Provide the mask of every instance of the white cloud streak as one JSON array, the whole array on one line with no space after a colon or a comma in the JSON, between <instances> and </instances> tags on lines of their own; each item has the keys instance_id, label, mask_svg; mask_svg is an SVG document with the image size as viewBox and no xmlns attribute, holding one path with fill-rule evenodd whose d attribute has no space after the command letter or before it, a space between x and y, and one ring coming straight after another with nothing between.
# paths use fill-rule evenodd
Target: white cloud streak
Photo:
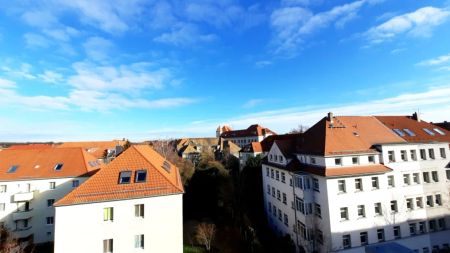
<instances>
[{"instance_id":1,"label":"white cloud streak","mask_svg":"<svg viewBox=\"0 0 450 253\"><path fill-rule=\"evenodd\" d=\"M450 61L450 53L448 54L439 56L435 58L430 59L422 61L416 64L416 65L421 66L431 66L440 65L446 63Z\"/></svg>"}]
</instances>

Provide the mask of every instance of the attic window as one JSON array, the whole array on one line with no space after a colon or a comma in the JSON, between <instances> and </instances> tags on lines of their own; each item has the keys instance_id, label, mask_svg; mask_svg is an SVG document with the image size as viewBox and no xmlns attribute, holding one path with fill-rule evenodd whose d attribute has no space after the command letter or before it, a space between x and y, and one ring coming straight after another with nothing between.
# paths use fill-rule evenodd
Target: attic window
<instances>
[{"instance_id":1,"label":"attic window","mask_svg":"<svg viewBox=\"0 0 450 253\"><path fill-rule=\"evenodd\" d=\"M119 184L129 184L131 180L131 176L132 172L130 171L122 171L121 173L120 171L119 178Z\"/></svg>"},{"instance_id":2,"label":"attic window","mask_svg":"<svg viewBox=\"0 0 450 253\"><path fill-rule=\"evenodd\" d=\"M88 164L92 167L98 166L98 161L89 161Z\"/></svg>"},{"instance_id":3,"label":"attic window","mask_svg":"<svg viewBox=\"0 0 450 253\"><path fill-rule=\"evenodd\" d=\"M164 169L168 172L170 172L171 168L170 164L166 161L165 160L162 166L163 168Z\"/></svg>"},{"instance_id":4,"label":"attic window","mask_svg":"<svg viewBox=\"0 0 450 253\"><path fill-rule=\"evenodd\" d=\"M8 169L7 173L13 173L17 170L19 166L17 165L13 165Z\"/></svg>"},{"instance_id":5,"label":"attic window","mask_svg":"<svg viewBox=\"0 0 450 253\"><path fill-rule=\"evenodd\" d=\"M393 129L394 132L401 137L405 136L405 134L402 130L398 129Z\"/></svg>"},{"instance_id":6,"label":"attic window","mask_svg":"<svg viewBox=\"0 0 450 253\"><path fill-rule=\"evenodd\" d=\"M60 171L62 169L63 165L64 164L59 163L55 165L54 170L56 171Z\"/></svg>"},{"instance_id":7,"label":"attic window","mask_svg":"<svg viewBox=\"0 0 450 253\"><path fill-rule=\"evenodd\" d=\"M409 129L405 128L406 129L402 129L410 136L415 136L415 133L413 132Z\"/></svg>"},{"instance_id":8,"label":"attic window","mask_svg":"<svg viewBox=\"0 0 450 253\"><path fill-rule=\"evenodd\" d=\"M135 178L135 182L138 183L142 182L146 182L146 178L147 172L146 170L138 170L137 172L136 170Z\"/></svg>"},{"instance_id":9,"label":"attic window","mask_svg":"<svg viewBox=\"0 0 450 253\"><path fill-rule=\"evenodd\" d=\"M432 136L433 136L436 134L427 128L423 128L424 131L428 134Z\"/></svg>"},{"instance_id":10,"label":"attic window","mask_svg":"<svg viewBox=\"0 0 450 253\"><path fill-rule=\"evenodd\" d=\"M441 130L437 128L432 129L441 135L445 135L445 133Z\"/></svg>"}]
</instances>

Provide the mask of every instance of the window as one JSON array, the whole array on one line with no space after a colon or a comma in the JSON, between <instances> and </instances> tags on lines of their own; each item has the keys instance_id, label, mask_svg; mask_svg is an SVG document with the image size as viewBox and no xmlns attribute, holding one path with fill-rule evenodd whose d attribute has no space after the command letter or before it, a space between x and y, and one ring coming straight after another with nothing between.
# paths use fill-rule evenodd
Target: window
<instances>
[{"instance_id":1,"label":"window","mask_svg":"<svg viewBox=\"0 0 450 253\"><path fill-rule=\"evenodd\" d=\"M54 170L56 171L60 171L62 169L63 165L64 164L59 163L55 165Z\"/></svg>"},{"instance_id":2,"label":"window","mask_svg":"<svg viewBox=\"0 0 450 253\"><path fill-rule=\"evenodd\" d=\"M287 227L288 225L288 215L286 214L284 214L284 223Z\"/></svg>"},{"instance_id":3,"label":"window","mask_svg":"<svg viewBox=\"0 0 450 253\"><path fill-rule=\"evenodd\" d=\"M54 217L52 216L50 217L46 217L46 224L49 225L53 225L54 223Z\"/></svg>"},{"instance_id":4,"label":"window","mask_svg":"<svg viewBox=\"0 0 450 253\"><path fill-rule=\"evenodd\" d=\"M315 203L315 215L320 218L321 218L321 206L319 204Z\"/></svg>"},{"instance_id":5,"label":"window","mask_svg":"<svg viewBox=\"0 0 450 253\"><path fill-rule=\"evenodd\" d=\"M406 198L406 205L408 210L412 210L413 208L413 200L412 198L408 198L407 200Z\"/></svg>"},{"instance_id":6,"label":"window","mask_svg":"<svg viewBox=\"0 0 450 253\"><path fill-rule=\"evenodd\" d=\"M319 183L318 179L314 178L313 179L313 188L314 190L319 192Z\"/></svg>"},{"instance_id":7,"label":"window","mask_svg":"<svg viewBox=\"0 0 450 253\"><path fill-rule=\"evenodd\" d=\"M435 203L439 206L443 205L442 204L441 194L440 196L440 194L436 194L435 197Z\"/></svg>"},{"instance_id":8,"label":"window","mask_svg":"<svg viewBox=\"0 0 450 253\"><path fill-rule=\"evenodd\" d=\"M145 218L144 217L144 204L139 204L135 205L135 217Z\"/></svg>"},{"instance_id":9,"label":"window","mask_svg":"<svg viewBox=\"0 0 450 253\"><path fill-rule=\"evenodd\" d=\"M135 248L138 249L144 249L144 234L139 234L141 235L135 235Z\"/></svg>"},{"instance_id":10,"label":"window","mask_svg":"<svg viewBox=\"0 0 450 253\"><path fill-rule=\"evenodd\" d=\"M368 233L366 232L361 232L360 235L360 241L361 245L367 245L368 243Z\"/></svg>"},{"instance_id":11,"label":"window","mask_svg":"<svg viewBox=\"0 0 450 253\"><path fill-rule=\"evenodd\" d=\"M280 209L278 209L278 218L281 222L282 218L282 213Z\"/></svg>"},{"instance_id":12,"label":"window","mask_svg":"<svg viewBox=\"0 0 450 253\"><path fill-rule=\"evenodd\" d=\"M433 136L436 134L427 128L423 128L424 131L429 135Z\"/></svg>"},{"instance_id":13,"label":"window","mask_svg":"<svg viewBox=\"0 0 450 253\"><path fill-rule=\"evenodd\" d=\"M372 184L372 189L379 189L378 178L379 177L373 177L371 178Z\"/></svg>"},{"instance_id":14,"label":"window","mask_svg":"<svg viewBox=\"0 0 450 253\"><path fill-rule=\"evenodd\" d=\"M272 187L272 197L275 197L276 192L274 187Z\"/></svg>"},{"instance_id":15,"label":"window","mask_svg":"<svg viewBox=\"0 0 450 253\"><path fill-rule=\"evenodd\" d=\"M368 156L368 162L371 163L375 163L375 157L373 156Z\"/></svg>"},{"instance_id":16,"label":"window","mask_svg":"<svg viewBox=\"0 0 450 253\"><path fill-rule=\"evenodd\" d=\"M268 203L268 212L271 213L272 211L272 205L269 201Z\"/></svg>"},{"instance_id":17,"label":"window","mask_svg":"<svg viewBox=\"0 0 450 253\"><path fill-rule=\"evenodd\" d=\"M430 232L431 231L435 231L436 229L436 221L434 220L429 220L428 223Z\"/></svg>"},{"instance_id":18,"label":"window","mask_svg":"<svg viewBox=\"0 0 450 253\"><path fill-rule=\"evenodd\" d=\"M381 242L385 240L384 229L377 229L377 238L379 242Z\"/></svg>"},{"instance_id":19,"label":"window","mask_svg":"<svg viewBox=\"0 0 450 253\"><path fill-rule=\"evenodd\" d=\"M322 245L323 245L323 232L321 230L317 229L316 232L317 238L316 238L318 243Z\"/></svg>"},{"instance_id":20,"label":"window","mask_svg":"<svg viewBox=\"0 0 450 253\"><path fill-rule=\"evenodd\" d=\"M268 183L267 188L267 192L270 196L271 192L270 186Z\"/></svg>"},{"instance_id":21,"label":"window","mask_svg":"<svg viewBox=\"0 0 450 253\"><path fill-rule=\"evenodd\" d=\"M55 189L55 182L49 182L49 189Z\"/></svg>"},{"instance_id":22,"label":"window","mask_svg":"<svg viewBox=\"0 0 450 253\"><path fill-rule=\"evenodd\" d=\"M119 184L129 184L131 180L131 176L132 172L130 171L123 171L119 173Z\"/></svg>"},{"instance_id":23,"label":"window","mask_svg":"<svg viewBox=\"0 0 450 253\"><path fill-rule=\"evenodd\" d=\"M357 207L358 217L361 218L365 217L365 206L363 205L358 205Z\"/></svg>"},{"instance_id":24,"label":"window","mask_svg":"<svg viewBox=\"0 0 450 253\"><path fill-rule=\"evenodd\" d=\"M279 171L276 171L276 180L279 181L279 175L280 177L279 172Z\"/></svg>"},{"instance_id":25,"label":"window","mask_svg":"<svg viewBox=\"0 0 450 253\"><path fill-rule=\"evenodd\" d=\"M389 162L395 162L395 160L394 151L388 151L388 158Z\"/></svg>"},{"instance_id":26,"label":"window","mask_svg":"<svg viewBox=\"0 0 450 253\"><path fill-rule=\"evenodd\" d=\"M422 234L426 232L426 222L419 222L419 226L418 233Z\"/></svg>"},{"instance_id":27,"label":"window","mask_svg":"<svg viewBox=\"0 0 450 253\"><path fill-rule=\"evenodd\" d=\"M280 162L283 162L283 156L280 156L279 158Z\"/></svg>"},{"instance_id":28,"label":"window","mask_svg":"<svg viewBox=\"0 0 450 253\"><path fill-rule=\"evenodd\" d=\"M397 206L397 202L398 201L394 200L390 202L391 212L397 212L398 210Z\"/></svg>"},{"instance_id":29,"label":"window","mask_svg":"<svg viewBox=\"0 0 450 253\"><path fill-rule=\"evenodd\" d=\"M424 149L420 149L420 156L421 160L426 160L426 150Z\"/></svg>"},{"instance_id":30,"label":"window","mask_svg":"<svg viewBox=\"0 0 450 253\"><path fill-rule=\"evenodd\" d=\"M435 159L434 149L428 149L428 151L430 159Z\"/></svg>"},{"instance_id":31,"label":"window","mask_svg":"<svg viewBox=\"0 0 450 253\"><path fill-rule=\"evenodd\" d=\"M6 193L7 191L7 185L0 185L0 193Z\"/></svg>"},{"instance_id":32,"label":"window","mask_svg":"<svg viewBox=\"0 0 450 253\"><path fill-rule=\"evenodd\" d=\"M429 172L423 172L423 181L426 183L430 183L430 181Z\"/></svg>"},{"instance_id":33,"label":"window","mask_svg":"<svg viewBox=\"0 0 450 253\"><path fill-rule=\"evenodd\" d=\"M398 129L393 129L393 130L397 135L401 137L405 136L405 134L402 130Z\"/></svg>"},{"instance_id":34,"label":"window","mask_svg":"<svg viewBox=\"0 0 450 253\"><path fill-rule=\"evenodd\" d=\"M402 161L407 161L407 154L406 150L401 150L401 157Z\"/></svg>"},{"instance_id":35,"label":"window","mask_svg":"<svg viewBox=\"0 0 450 253\"><path fill-rule=\"evenodd\" d=\"M447 180L450 180L450 170L446 170L446 176Z\"/></svg>"},{"instance_id":36,"label":"window","mask_svg":"<svg viewBox=\"0 0 450 253\"><path fill-rule=\"evenodd\" d=\"M49 207L53 206L53 205L55 201L55 199L47 199L47 206Z\"/></svg>"},{"instance_id":37,"label":"window","mask_svg":"<svg viewBox=\"0 0 450 253\"><path fill-rule=\"evenodd\" d=\"M395 176L392 175L388 176L388 186L391 187L395 187L395 184L394 177Z\"/></svg>"},{"instance_id":38,"label":"window","mask_svg":"<svg viewBox=\"0 0 450 253\"><path fill-rule=\"evenodd\" d=\"M341 209L340 207L340 212L341 220L348 220L348 208L346 207L342 207Z\"/></svg>"},{"instance_id":39,"label":"window","mask_svg":"<svg viewBox=\"0 0 450 253\"><path fill-rule=\"evenodd\" d=\"M438 228L439 230L443 230L446 229L445 220L444 218L439 218L438 221Z\"/></svg>"},{"instance_id":40,"label":"window","mask_svg":"<svg viewBox=\"0 0 450 253\"><path fill-rule=\"evenodd\" d=\"M419 208L423 208L423 202L422 197L416 197L416 207Z\"/></svg>"},{"instance_id":41,"label":"window","mask_svg":"<svg viewBox=\"0 0 450 253\"><path fill-rule=\"evenodd\" d=\"M446 155L445 148L440 148L440 154L441 158L446 158Z\"/></svg>"},{"instance_id":42,"label":"window","mask_svg":"<svg viewBox=\"0 0 450 253\"><path fill-rule=\"evenodd\" d=\"M397 239L401 238L401 231L400 226L394 226L393 229L394 238Z\"/></svg>"},{"instance_id":43,"label":"window","mask_svg":"<svg viewBox=\"0 0 450 253\"><path fill-rule=\"evenodd\" d=\"M283 172L281 172L281 182L284 183L285 183L285 173Z\"/></svg>"},{"instance_id":44,"label":"window","mask_svg":"<svg viewBox=\"0 0 450 253\"><path fill-rule=\"evenodd\" d=\"M269 156L269 159L271 162L273 157L271 153Z\"/></svg>"},{"instance_id":45,"label":"window","mask_svg":"<svg viewBox=\"0 0 450 253\"><path fill-rule=\"evenodd\" d=\"M283 201L284 204L287 204L287 198L286 193L282 193Z\"/></svg>"},{"instance_id":46,"label":"window","mask_svg":"<svg viewBox=\"0 0 450 253\"><path fill-rule=\"evenodd\" d=\"M335 158L335 165L342 165L342 158Z\"/></svg>"},{"instance_id":47,"label":"window","mask_svg":"<svg viewBox=\"0 0 450 253\"><path fill-rule=\"evenodd\" d=\"M280 200L281 200L281 194L279 190L277 190L277 199Z\"/></svg>"},{"instance_id":48,"label":"window","mask_svg":"<svg viewBox=\"0 0 450 253\"><path fill-rule=\"evenodd\" d=\"M298 221L297 222L297 226L298 226L301 238L306 239L307 239L306 227L302 222Z\"/></svg>"},{"instance_id":49,"label":"window","mask_svg":"<svg viewBox=\"0 0 450 253\"><path fill-rule=\"evenodd\" d=\"M5 203L0 203L0 211L5 211Z\"/></svg>"},{"instance_id":50,"label":"window","mask_svg":"<svg viewBox=\"0 0 450 253\"><path fill-rule=\"evenodd\" d=\"M103 240L103 253L112 253L113 251L113 239L105 239L107 240Z\"/></svg>"},{"instance_id":51,"label":"window","mask_svg":"<svg viewBox=\"0 0 450 253\"><path fill-rule=\"evenodd\" d=\"M316 164L316 159L313 157L310 158L311 164Z\"/></svg>"},{"instance_id":52,"label":"window","mask_svg":"<svg viewBox=\"0 0 450 253\"><path fill-rule=\"evenodd\" d=\"M274 169L271 169L271 177L273 180L274 176Z\"/></svg>"},{"instance_id":53,"label":"window","mask_svg":"<svg viewBox=\"0 0 450 253\"><path fill-rule=\"evenodd\" d=\"M137 172L136 170L135 178L135 182L137 183L146 182L147 171L145 170L138 170Z\"/></svg>"},{"instance_id":54,"label":"window","mask_svg":"<svg viewBox=\"0 0 450 253\"><path fill-rule=\"evenodd\" d=\"M432 180L435 182L436 182L440 181L438 179L438 175L437 171L433 171L431 172L432 176Z\"/></svg>"},{"instance_id":55,"label":"window","mask_svg":"<svg viewBox=\"0 0 450 253\"><path fill-rule=\"evenodd\" d=\"M275 206L274 204L273 206L273 211L272 209L273 213L273 216L276 217L277 211L276 207Z\"/></svg>"},{"instance_id":56,"label":"window","mask_svg":"<svg viewBox=\"0 0 450 253\"><path fill-rule=\"evenodd\" d=\"M360 178L356 179L355 180L355 187L356 191L361 191L363 190L362 183L362 179Z\"/></svg>"},{"instance_id":57,"label":"window","mask_svg":"<svg viewBox=\"0 0 450 253\"><path fill-rule=\"evenodd\" d=\"M409 228L410 234L411 236L416 235L416 223L409 223Z\"/></svg>"},{"instance_id":58,"label":"window","mask_svg":"<svg viewBox=\"0 0 450 253\"><path fill-rule=\"evenodd\" d=\"M109 208L104 208L103 211L104 211L103 213L104 217L104 221L113 221L113 207L107 207Z\"/></svg>"},{"instance_id":59,"label":"window","mask_svg":"<svg viewBox=\"0 0 450 253\"><path fill-rule=\"evenodd\" d=\"M266 176L269 177L270 171L269 173L269 169L270 168L266 167Z\"/></svg>"},{"instance_id":60,"label":"window","mask_svg":"<svg viewBox=\"0 0 450 253\"><path fill-rule=\"evenodd\" d=\"M345 180L338 180L338 191L341 193L345 193L346 191L346 189Z\"/></svg>"},{"instance_id":61,"label":"window","mask_svg":"<svg viewBox=\"0 0 450 253\"><path fill-rule=\"evenodd\" d=\"M345 234L347 235L343 235L343 248L350 248L351 246L351 239L350 234Z\"/></svg>"},{"instance_id":62,"label":"window","mask_svg":"<svg viewBox=\"0 0 450 253\"><path fill-rule=\"evenodd\" d=\"M416 136L414 132L413 133L410 129L404 128L406 129L402 129L410 136Z\"/></svg>"},{"instance_id":63,"label":"window","mask_svg":"<svg viewBox=\"0 0 450 253\"><path fill-rule=\"evenodd\" d=\"M403 177L404 181L404 185L410 185L410 175L408 174L404 174Z\"/></svg>"},{"instance_id":64,"label":"window","mask_svg":"<svg viewBox=\"0 0 450 253\"><path fill-rule=\"evenodd\" d=\"M304 205L304 203L303 199L301 199L297 197L296 198L296 209L302 213L303 214L305 214Z\"/></svg>"},{"instance_id":65,"label":"window","mask_svg":"<svg viewBox=\"0 0 450 253\"><path fill-rule=\"evenodd\" d=\"M19 166L17 165L13 165L8 169L7 173L13 173L17 170Z\"/></svg>"},{"instance_id":66,"label":"window","mask_svg":"<svg viewBox=\"0 0 450 253\"><path fill-rule=\"evenodd\" d=\"M417 161L417 157L416 150L410 150L410 152L411 160L416 161Z\"/></svg>"},{"instance_id":67,"label":"window","mask_svg":"<svg viewBox=\"0 0 450 253\"><path fill-rule=\"evenodd\" d=\"M359 162L359 161L358 157L352 157L352 164L358 164Z\"/></svg>"},{"instance_id":68,"label":"window","mask_svg":"<svg viewBox=\"0 0 450 253\"><path fill-rule=\"evenodd\" d=\"M413 173L413 180L414 184L420 184L419 173Z\"/></svg>"},{"instance_id":69,"label":"window","mask_svg":"<svg viewBox=\"0 0 450 253\"><path fill-rule=\"evenodd\" d=\"M430 196L426 196L426 203L427 207L432 207L434 206L433 197L432 195L428 195Z\"/></svg>"},{"instance_id":70,"label":"window","mask_svg":"<svg viewBox=\"0 0 450 253\"><path fill-rule=\"evenodd\" d=\"M72 180L72 187L74 188L79 186L79 180Z\"/></svg>"},{"instance_id":71,"label":"window","mask_svg":"<svg viewBox=\"0 0 450 253\"><path fill-rule=\"evenodd\" d=\"M446 135L444 134L446 133L441 130L437 128L432 129L441 135Z\"/></svg>"},{"instance_id":72,"label":"window","mask_svg":"<svg viewBox=\"0 0 450 253\"><path fill-rule=\"evenodd\" d=\"M423 249L423 253L429 253L429 248L427 247L423 247L422 251Z\"/></svg>"},{"instance_id":73,"label":"window","mask_svg":"<svg viewBox=\"0 0 450 253\"><path fill-rule=\"evenodd\" d=\"M380 216L378 215L382 215L382 210L381 203L377 202L379 203L375 203L374 206L375 211L375 215Z\"/></svg>"}]
</instances>

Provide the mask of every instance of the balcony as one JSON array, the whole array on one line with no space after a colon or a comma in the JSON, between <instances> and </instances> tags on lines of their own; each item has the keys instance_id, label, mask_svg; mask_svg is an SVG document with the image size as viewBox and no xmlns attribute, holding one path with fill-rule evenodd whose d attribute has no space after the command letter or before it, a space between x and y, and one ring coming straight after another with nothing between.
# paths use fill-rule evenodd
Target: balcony
<instances>
[{"instance_id":1,"label":"balcony","mask_svg":"<svg viewBox=\"0 0 450 253\"><path fill-rule=\"evenodd\" d=\"M30 210L21 211L17 211L12 213L12 217L14 221L21 220L25 220L31 218L33 216L32 209L28 209Z\"/></svg>"},{"instance_id":2,"label":"balcony","mask_svg":"<svg viewBox=\"0 0 450 253\"><path fill-rule=\"evenodd\" d=\"M16 202L23 202L32 200L34 197L34 192L24 192L22 193L17 193L13 195L13 201Z\"/></svg>"},{"instance_id":3,"label":"balcony","mask_svg":"<svg viewBox=\"0 0 450 253\"><path fill-rule=\"evenodd\" d=\"M17 237L18 238L25 238L33 234L33 232L31 228L32 228L32 226L28 226L28 227L17 228L13 231L14 233Z\"/></svg>"}]
</instances>

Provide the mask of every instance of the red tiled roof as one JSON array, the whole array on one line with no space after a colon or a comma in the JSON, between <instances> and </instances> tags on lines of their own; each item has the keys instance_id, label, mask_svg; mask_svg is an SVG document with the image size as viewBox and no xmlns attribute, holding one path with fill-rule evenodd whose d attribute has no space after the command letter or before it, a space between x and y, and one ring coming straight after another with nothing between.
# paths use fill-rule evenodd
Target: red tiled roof
<instances>
[{"instance_id":1,"label":"red tiled roof","mask_svg":"<svg viewBox=\"0 0 450 253\"><path fill-rule=\"evenodd\" d=\"M253 142L249 144L248 144L242 148L240 152L246 152L257 153L261 153L262 151L262 147L260 142Z\"/></svg>"},{"instance_id":2,"label":"red tiled roof","mask_svg":"<svg viewBox=\"0 0 450 253\"><path fill-rule=\"evenodd\" d=\"M402 130L405 134L402 138L409 142L426 142L435 141L446 142L450 142L450 131L440 127L424 121L418 121L409 116L377 116L375 117L390 129L398 129ZM412 131L416 136L410 136L402 129L408 129ZM424 127L432 131L435 135L430 135L423 130ZM444 136L434 130L436 128L443 132Z\"/></svg>"},{"instance_id":3,"label":"red tiled roof","mask_svg":"<svg viewBox=\"0 0 450 253\"><path fill-rule=\"evenodd\" d=\"M179 173L178 168L171 164L149 146L145 145L136 145L129 148L105 167L72 192L56 203L57 206L79 204L138 198L182 193L184 192ZM120 171L132 171L131 180L130 184L118 184ZM147 177L145 182L138 183L134 181L137 170L147 170ZM170 164L170 171L166 171L163 167L164 162Z\"/></svg>"},{"instance_id":4,"label":"red tiled roof","mask_svg":"<svg viewBox=\"0 0 450 253\"><path fill-rule=\"evenodd\" d=\"M40 148L38 149L8 149L0 150L0 181L10 181L36 179L49 178L75 177L85 175L98 169L102 164L96 161L98 160L80 148ZM10 173L6 172L12 167L10 166L18 166L17 171ZM61 170L57 171L54 169L57 164L63 164Z\"/></svg>"},{"instance_id":5,"label":"red tiled roof","mask_svg":"<svg viewBox=\"0 0 450 253\"><path fill-rule=\"evenodd\" d=\"M111 141L93 141L71 142L65 142L57 146L58 147L62 148L71 147L79 147L83 148L92 155L98 159L103 158L104 152L105 150L110 149L114 149L117 145L122 146L124 145L126 141L118 140L115 140Z\"/></svg>"},{"instance_id":6,"label":"red tiled roof","mask_svg":"<svg viewBox=\"0 0 450 253\"><path fill-rule=\"evenodd\" d=\"M294 134L289 134L275 135L271 135L267 137L263 140L261 141L261 145L263 152L268 152L272 146L275 140L284 140L295 139L299 138L302 134L303 133L296 133Z\"/></svg>"},{"instance_id":7,"label":"red tiled roof","mask_svg":"<svg viewBox=\"0 0 450 253\"><path fill-rule=\"evenodd\" d=\"M54 147L54 144L35 143L33 144L21 144L11 145L8 149L20 150L33 149L41 149L50 148Z\"/></svg>"},{"instance_id":8,"label":"red tiled roof","mask_svg":"<svg viewBox=\"0 0 450 253\"><path fill-rule=\"evenodd\" d=\"M250 126L246 129L240 130L236 130L224 132L221 135L222 138L227 138L246 137L258 136L269 135L275 135L276 133L267 128L265 128L257 124L255 124Z\"/></svg>"}]
</instances>

